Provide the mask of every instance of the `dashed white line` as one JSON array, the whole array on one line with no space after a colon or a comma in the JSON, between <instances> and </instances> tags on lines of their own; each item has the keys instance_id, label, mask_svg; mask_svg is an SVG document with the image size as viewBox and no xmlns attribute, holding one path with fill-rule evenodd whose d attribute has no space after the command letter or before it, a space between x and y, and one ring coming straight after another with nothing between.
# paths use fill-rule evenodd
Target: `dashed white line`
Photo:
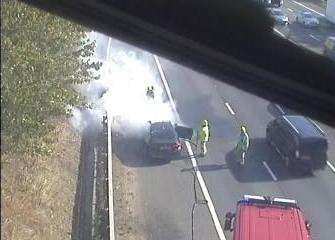
<instances>
[{"instance_id":1,"label":"dashed white line","mask_svg":"<svg viewBox=\"0 0 335 240\"><path fill-rule=\"evenodd\" d=\"M268 164L264 161L263 160L263 164L271 176L274 181L277 181L278 180L274 173L273 172L270 168Z\"/></svg>"},{"instance_id":2,"label":"dashed white line","mask_svg":"<svg viewBox=\"0 0 335 240\"><path fill-rule=\"evenodd\" d=\"M198 168L196 159L192 156L194 156L191 146L189 142L186 142L186 146L188 151L188 153L191 157L192 166L193 166L195 172L202 191L203 193L213 221L218 235L220 240L226 240L224 233L212 201L204 180L201 173ZM170 102L172 107L176 114L176 119L177 117L179 121L179 116L175 106L173 98L163 71L160 63L158 58L154 54L154 58L159 70L163 84L168 96Z\"/></svg>"},{"instance_id":3,"label":"dashed white line","mask_svg":"<svg viewBox=\"0 0 335 240\"><path fill-rule=\"evenodd\" d=\"M306 6L305 5L294 0L292 0L292 2L309 10L323 17L325 17L325 15L314 10Z\"/></svg>"},{"instance_id":4,"label":"dashed white line","mask_svg":"<svg viewBox=\"0 0 335 240\"><path fill-rule=\"evenodd\" d=\"M235 115L235 113L232 108L227 101L226 103L225 101L225 105L230 113L233 115Z\"/></svg>"},{"instance_id":5,"label":"dashed white line","mask_svg":"<svg viewBox=\"0 0 335 240\"><path fill-rule=\"evenodd\" d=\"M330 169L335 173L335 167L328 161L327 160L327 164Z\"/></svg>"},{"instance_id":6,"label":"dashed white line","mask_svg":"<svg viewBox=\"0 0 335 240\"><path fill-rule=\"evenodd\" d=\"M309 34L310 37L317 41L322 41L320 39L311 34Z\"/></svg>"},{"instance_id":7,"label":"dashed white line","mask_svg":"<svg viewBox=\"0 0 335 240\"><path fill-rule=\"evenodd\" d=\"M294 11L290 8L287 8L288 11L292 12Z\"/></svg>"},{"instance_id":8,"label":"dashed white line","mask_svg":"<svg viewBox=\"0 0 335 240\"><path fill-rule=\"evenodd\" d=\"M274 31L284 38L286 38L286 36L281 32L275 28L273 28Z\"/></svg>"}]
</instances>

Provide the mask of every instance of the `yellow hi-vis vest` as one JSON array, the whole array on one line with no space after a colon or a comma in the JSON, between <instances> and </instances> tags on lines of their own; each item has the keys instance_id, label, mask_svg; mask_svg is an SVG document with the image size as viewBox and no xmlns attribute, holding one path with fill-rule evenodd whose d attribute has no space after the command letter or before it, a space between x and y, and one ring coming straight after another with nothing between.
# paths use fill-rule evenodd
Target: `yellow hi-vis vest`
<instances>
[{"instance_id":1,"label":"yellow hi-vis vest","mask_svg":"<svg viewBox=\"0 0 335 240\"><path fill-rule=\"evenodd\" d=\"M199 131L199 140L202 142L208 142L209 138L209 126L203 126L205 127L201 127Z\"/></svg>"}]
</instances>

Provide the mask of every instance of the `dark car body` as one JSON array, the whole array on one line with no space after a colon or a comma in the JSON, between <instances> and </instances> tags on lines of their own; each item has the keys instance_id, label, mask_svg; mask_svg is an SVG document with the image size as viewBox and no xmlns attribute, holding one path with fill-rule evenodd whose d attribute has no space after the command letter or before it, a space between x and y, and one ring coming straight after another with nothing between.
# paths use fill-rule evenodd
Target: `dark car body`
<instances>
[{"instance_id":1,"label":"dark car body","mask_svg":"<svg viewBox=\"0 0 335 240\"><path fill-rule=\"evenodd\" d=\"M301 170L304 172L310 172L314 169L323 168L326 166L327 157L328 143L324 133L316 123L306 117L291 115L283 115L272 121L268 125L266 131L266 139L275 149L281 156L284 161L286 166L291 166L297 170Z\"/></svg>"},{"instance_id":2,"label":"dark car body","mask_svg":"<svg viewBox=\"0 0 335 240\"><path fill-rule=\"evenodd\" d=\"M193 134L193 130L189 128L172 124L169 120L164 122L160 122L150 123L150 126L148 138L145 140L147 153L150 157L155 158L160 158L175 157L180 155L182 149L181 138L187 139L191 139Z\"/></svg>"}]
</instances>

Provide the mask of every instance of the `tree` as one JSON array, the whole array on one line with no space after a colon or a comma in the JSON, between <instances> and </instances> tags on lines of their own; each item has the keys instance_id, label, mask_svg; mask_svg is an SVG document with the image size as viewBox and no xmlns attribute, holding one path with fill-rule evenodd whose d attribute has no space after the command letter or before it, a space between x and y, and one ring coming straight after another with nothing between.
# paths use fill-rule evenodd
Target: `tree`
<instances>
[{"instance_id":1,"label":"tree","mask_svg":"<svg viewBox=\"0 0 335 240\"><path fill-rule=\"evenodd\" d=\"M82 104L82 100L78 94L73 88L73 84L81 84L96 78L94 70L98 70L102 63L89 61L89 57L93 55L95 44L86 38L86 29L82 26L48 13L42 11L15 0L15 1L1 1L1 64L1 131L11 145L15 144L15 149L39 154L49 152L45 137L51 129L50 118L60 116L68 113L69 106Z\"/></svg>"}]
</instances>

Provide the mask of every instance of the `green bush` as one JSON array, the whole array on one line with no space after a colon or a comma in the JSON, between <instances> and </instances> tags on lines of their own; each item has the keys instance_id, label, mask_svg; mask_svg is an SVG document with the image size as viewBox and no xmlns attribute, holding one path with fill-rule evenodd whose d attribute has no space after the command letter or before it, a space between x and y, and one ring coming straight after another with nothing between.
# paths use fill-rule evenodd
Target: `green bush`
<instances>
[{"instance_id":1,"label":"green bush","mask_svg":"<svg viewBox=\"0 0 335 240\"><path fill-rule=\"evenodd\" d=\"M69 21L34 8L18 1L1 1L1 64L1 131L7 139L7 144L17 151L26 151L43 155L51 151L48 147L50 140L47 135L52 129L52 125L49 120L53 117L64 115L68 113L68 106L82 104L82 100L76 91L71 87L75 84L79 84L90 81L94 77L94 71L100 67L100 63L86 60L94 53L95 42L91 42L85 37L87 29Z\"/></svg>"}]
</instances>

